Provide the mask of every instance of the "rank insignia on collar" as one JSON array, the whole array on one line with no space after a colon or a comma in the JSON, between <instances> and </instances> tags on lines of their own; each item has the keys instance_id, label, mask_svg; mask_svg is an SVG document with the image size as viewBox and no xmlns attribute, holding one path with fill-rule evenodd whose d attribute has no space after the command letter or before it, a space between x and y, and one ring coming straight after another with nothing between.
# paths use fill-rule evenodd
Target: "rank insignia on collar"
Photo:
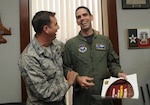
<instances>
[{"instance_id":1,"label":"rank insignia on collar","mask_svg":"<svg viewBox=\"0 0 150 105\"><path fill-rule=\"evenodd\" d=\"M96 50L106 50L106 46L102 44L96 44Z\"/></svg>"},{"instance_id":2,"label":"rank insignia on collar","mask_svg":"<svg viewBox=\"0 0 150 105\"><path fill-rule=\"evenodd\" d=\"M79 52L84 53L87 51L87 46L86 48L84 44L81 45L79 45Z\"/></svg>"}]
</instances>

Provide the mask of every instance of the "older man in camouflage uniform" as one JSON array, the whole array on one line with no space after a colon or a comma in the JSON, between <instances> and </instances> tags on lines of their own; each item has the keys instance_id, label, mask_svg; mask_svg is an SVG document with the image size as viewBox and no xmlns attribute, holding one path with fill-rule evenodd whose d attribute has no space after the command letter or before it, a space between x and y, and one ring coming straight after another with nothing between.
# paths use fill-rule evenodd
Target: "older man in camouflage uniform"
<instances>
[{"instance_id":1,"label":"older man in camouflage uniform","mask_svg":"<svg viewBox=\"0 0 150 105\"><path fill-rule=\"evenodd\" d=\"M64 80L62 63L63 64L61 55L62 53L63 43L62 43L54 38L56 38L56 33L59 28L58 24L57 26L57 21L55 17L55 13L46 11L41 11L36 13L34 17L33 16L32 24L36 33L35 36L31 42L25 49L22 54L19 60L19 66L21 73L22 76L26 84L27 94L28 94L27 105L65 105L64 98L67 91L74 82L77 73L73 72L68 72L67 79L66 83Z\"/></svg>"}]
</instances>

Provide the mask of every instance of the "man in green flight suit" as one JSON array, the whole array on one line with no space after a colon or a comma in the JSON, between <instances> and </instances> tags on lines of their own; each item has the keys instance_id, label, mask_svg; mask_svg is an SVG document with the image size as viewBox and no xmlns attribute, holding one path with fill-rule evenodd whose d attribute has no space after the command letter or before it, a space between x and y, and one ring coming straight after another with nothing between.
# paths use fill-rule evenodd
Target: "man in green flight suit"
<instances>
[{"instance_id":1,"label":"man in green flight suit","mask_svg":"<svg viewBox=\"0 0 150 105\"><path fill-rule=\"evenodd\" d=\"M76 78L76 82L73 89L73 105L113 105L112 99L108 99L98 100L91 96L93 95L99 95L101 94L102 84L104 79L109 77L111 73L111 76L120 77L124 77L122 78L127 79L125 74L121 69L121 67L119 63L119 58L118 56L113 49L111 41L105 36L104 35L100 35L92 28L91 21L93 20L93 16L87 7L81 6L77 8L75 13L76 17L77 24L81 27L81 29L78 35L73 38L68 40L65 45L64 50L63 61L64 59L64 72L66 76L68 72L68 71L72 71L72 70L78 73L78 75Z\"/></svg>"}]
</instances>

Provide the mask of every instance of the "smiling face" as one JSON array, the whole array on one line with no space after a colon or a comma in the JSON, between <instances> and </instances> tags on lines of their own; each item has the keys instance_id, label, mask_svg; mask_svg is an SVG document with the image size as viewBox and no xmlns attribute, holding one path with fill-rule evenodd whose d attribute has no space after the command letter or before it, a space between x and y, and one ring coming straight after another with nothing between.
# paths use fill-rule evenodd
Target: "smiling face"
<instances>
[{"instance_id":1,"label":"smiling face","mask_svg":"<svg viewBox=\"0 0 150 105\"><path fill-rule=\"evenodd\" d=\"M93 20L93 16L89 14L89 13L85 8L81 8L77 10L76 13L76 20L77 24L81 27L81 30L87 30L92 29L91 22Z\"/></svg>"},{"instance_id":2,"label":"smiling face","mask_svg":"<svg viewBox=\"0 0 150 105\"><path fill-rule=\"evenodd\" d=\"M55 39L56 37L56 33L59 28L59 26L58 26L56 17L51 17L53 16L50 17L51 23L49 27L48 25L45 31L48 36L52 39Z\"/></svg>"}]
</instances>

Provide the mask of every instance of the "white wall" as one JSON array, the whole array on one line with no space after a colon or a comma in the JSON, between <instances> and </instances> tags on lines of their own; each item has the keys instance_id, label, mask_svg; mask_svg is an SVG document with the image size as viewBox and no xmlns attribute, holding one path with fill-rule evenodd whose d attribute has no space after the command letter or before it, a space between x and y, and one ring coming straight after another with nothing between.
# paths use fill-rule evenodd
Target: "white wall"
<instances>
[{"instance_id":1,"label":"white wall","mask_svg":"<svg viewBox=\"0 0 150 105\"><path fill-rule=\"evenodd\" d=\"M123 101L123 105L143 105L143 102L140 89L140 86L142 86L144 90L145 99L146 101L145 105L150 105L150 100L147 93L146 86L147 82L149 85L149 89L150 87L150 78L149 80L150 72L150 49L128 49L127 42L127 36L126 29L133 28L150 28L150 9L135 9L137 10L130 9L128 10L122 9L122 5L121 1L123 0L116 0L117 2L118 28L119 40L119 44L120 60L122 67L127 74L137 73L138 79L139 90L140 96L138 100L124 99Z\"/></svg>"},{"instance_id":2,"label":"white wall","mask_svg":"<svg viewBox=\"0 0 150 105\"><path fill-rule=\"evenodd\" d=\"M20 55L20 28L19 7L19 0L0 0L0 13L2 22L5 27L9 29L11 26L11 35L7 35L3 36L7 41L7 43L5 44L0 44L0 104L3 103L16 102L20 102L21 100L21 84L20 73L18 69L18 59Z\"/></svg>"}]
</instances>

